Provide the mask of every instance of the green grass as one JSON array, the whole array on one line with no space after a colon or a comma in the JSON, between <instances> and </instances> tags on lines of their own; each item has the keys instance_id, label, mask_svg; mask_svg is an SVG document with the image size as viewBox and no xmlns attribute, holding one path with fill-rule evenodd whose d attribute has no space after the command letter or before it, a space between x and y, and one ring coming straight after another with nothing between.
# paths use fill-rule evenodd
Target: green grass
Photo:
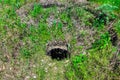
<instances>
[{"instance_id":1,"label":"green grass","mask_svg":"<svg viewBox=\"0 0 120 80\"><path fill-rule=\"evenodd\" d=\"M113 46L109 45L107 47L98 51L97 51L93 49L92 49L89 51L87 56L85 55L80 54L80 55L73 57L72 60L71 64L69 65L69 69L67 69L66 75L68 80L74 80L72 79L80 80L78 79L85 80L101 80L106 79L110 80L113 79L117 79L118 75L117 76L117 72L115 72L111 71L109 64L110 63L109 61L113 54L112 54L113 52L111 47Z\"/></svg>"},{"instance_id":2,"label":"green grass","mask_svg":"<svg viewBox=\"0 0 120 80\"><path fill-rule=\"evenodd\" d=\"M96 49L100 50L98 49L102 49L105 48L109 43L110 45L110 37L108 33L105 33L100 35L100 39L98 39L92 44L92 48Z\"/></svg>"},{"instance_id":3,"label":"green grass","mask_svg":"<svg viewBox=\"0 0 120 80\"><path fill-rule=\"evenodd\" d=\"M31 10L31 14L33 17L37 17L37 15L42 13L43 11L43 9L40 4L36 3L35 2L32 12Z\"/></svg>"},{"instance_id":4,"label":"green grass","mask_svg":"<svg viewBox=\"0 0 120 80\"><path fill-rule=\"evenodd\" d=\"M119 2L120 4L120 1L118 0L113 0L115 1L111 0L91 0L91 1L103 3L107 3L115 6L120 7Z\"/></svg>"},{"instance_id":5,"label":"green grass","mask_svg":"<svg viewBox=\"0 0 120 80\"><path fill-rule=\"evenodd\" d=\"M119 20L115 23L114 27L115 25L115 29L119 36L120 36L120 20Z\"/></svg>"},{"instance_id":6,"label":"green grass","mask_svg":"<svg viewBox=\"0 0 120 80\"><path fill-rule=\"evenodd\" d=\"M120 5L120 1L118 0L113 0L115 1L111 0L90 0L90 1L100 4L102 7L103 5L105 10L106 8L107 12L109 10L110 11L114 9L114 11L119 13ZM107 7L108 6L110 7Z\"/></svg>"}]
</instances>

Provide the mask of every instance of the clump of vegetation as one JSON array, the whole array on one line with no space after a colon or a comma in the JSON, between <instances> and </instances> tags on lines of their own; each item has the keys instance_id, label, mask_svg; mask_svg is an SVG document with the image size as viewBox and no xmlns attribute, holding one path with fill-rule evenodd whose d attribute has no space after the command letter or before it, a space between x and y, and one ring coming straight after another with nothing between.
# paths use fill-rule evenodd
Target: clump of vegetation
<instances>
[{"instance_id":1,"label":"clump of vegetation","mask_svg":"<svg viewBox=\"0 0 120 80\"><path fill-rule=\"evenodd\" d=\"M30 49L22 48L21 51L20 51L22 56L26 58L28 58L33 55L31 53L29 50Z\"/></svg>"},{"instance_id":2,"label":"clump of vegetation","mask_svg":"<svg viewBox=\"0 0 120 80\"><path fill-rule=\"evenodd\" d=\"M120 4L119 6L120 2L119 0L113 0L115 1L111 0L91 0L89 1L97 2L102 4L106 4L106 3L111 5L116 6L120 8Z\"/></svg>"},{"instance_id":3,"label":"clump of vegetation","mask_svg":"<svg viewBox=\"0 0 120 80\"><path fill-rule=\"evenodd\" d=\"M77 79L75 80L84 79L86 77L86 73L85 72L86 68L87 56L81 53L81 54L78 55L73 57L72 60L71 64L67 70L66 73L66 78L69 80Z\"/></svg>"},{"instance_id":4,"label":"clump of vegetation","mask_svg":"<svg viewBox=\"0 0 120 80\"><path fill-rule=\"evenodd\" d=\"M115 29L119 36L120 36L120 20L119 20L115 23L114 27L115 25Z\"/></svg>"},{"instance_id":5,"label":"clump of vegetation","mask_svg":"<svg viewBox=\"0 0 120 80\"><path fill-rule=\"evenodd\" d=\"M109 43L110 45L110 38L109 33L103 33L105 34L101 34L100 39L96 40L92 45L92 48L96 49L100 50L98 49L102 49L105 48Z\"/></svg>"},{"instance_id":6,"label":"clump of vegetation","mask_svg":"<svg viewBox=\"0 0 120 80\"><path fill-rule=\"evenodd\" d=\"M101 6L97 8L97 9L101 10L100 9L104 11L105 12L112 12L118 9L118 8L119 7L108 4L105 4L101 5Z\"/></svg>"},{"instance_id":7,"label":"clump of vegetation","mask_svg":"<svg viewBox=\"0 0 120 80\"><path fill-rule=\"evenodd\" d=\"M114 79L118 79L118 73L112 69L114 69L114 67L112 67L111 62L110 62L112 58L112 57L117 51L118 50L114 47L112 45L110 39L111 41L110 35L107 30L104 30L106 32L102 34L101 34L99 39L96 39L94 43L92 44L92 48L88 50L85 51L89 54L86 55L82 54L79 56L74 56L71 60L71 64L68 66L70 67L69 69L67 68L66 74L66 78L69 80L73 80L73 79L77 80L81 79L82 80L98 80L98 79L102 80L106 79L109 80ZM96 16L94 17L96 17L93 23L92 22L93 26L94 27L98 29L100 28L100 30L98 30L98 32L101 31L101 33L104 28L105 29L106 26L105 25L110 23L110 21L111 21L117 18L117 17L114 13L118 8L118 6L110 4L104 4L99 7L95 9L98 10L99 14ZM118 28L119 30L119 25L118 27L119 22L117 23L116 24L116 32L117 30L119 34ZM85 59L82 57L86 56ZM80 60L84 59L83 60L83 61ZM119 68L116 69L119 70ZM99 0L98 2L100 2ZM99 12L100 11L102 12Z\"/></svg>"},{"instance_id":8,"label":"clump of vegetation","mask_svg":"<svg viewBox=\"0 0 120 80\"><path fill-rule=\"evenodd\" d=\"M105 47L107 48L102 48L101 50L97 50L97 51L94 49L90 49L92 50L88 51L88 55L87 56L83 54L78 55L80 56L74 56L76 57L72 58L71 64L68 66L71 68L67 69L66 76L68 80L74 79L79 80L79 79L84 80L96 80L101 79L99 80L109 79L109 80L113 79L117 79L118 74L112 71L112 67L110 65L110 60L113 54L112 48L111 47L113 46L109 45L107 46Z\"/></svg>"},{"instance_id":9,"label":"clump of vegetation","mask_svg":"<svg viewBox=\"0 0 120 80\"><path fill-rule=\"evenodd\" d=\"M43 9L41 5L37 3L35 3L32 11L31 10L31 14L33 17L37 17L38 13L40 15L41 12L42 14L43 10Z\"/></svg>"}]
</instances>

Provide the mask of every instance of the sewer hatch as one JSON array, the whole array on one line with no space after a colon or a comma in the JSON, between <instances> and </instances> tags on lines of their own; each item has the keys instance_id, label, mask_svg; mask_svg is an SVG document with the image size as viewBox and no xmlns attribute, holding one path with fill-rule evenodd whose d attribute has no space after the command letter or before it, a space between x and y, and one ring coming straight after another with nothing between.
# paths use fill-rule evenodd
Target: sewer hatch
<instances>
[{"instance_id":1,"label":"sewer hatch","mask_svg":"<svg viewBox=\"0 0 120 80\"><path fill-rule=\"evenodd\" d=\"M66 58L70 58L70 52L68 50L68 45L66 41L52 41L54 42L49 42L47 45L47 50L46 48L47 52L47 54L49 57L50 55L52 59L54 59L61 60Z\"/></svg>"}]
</instances>

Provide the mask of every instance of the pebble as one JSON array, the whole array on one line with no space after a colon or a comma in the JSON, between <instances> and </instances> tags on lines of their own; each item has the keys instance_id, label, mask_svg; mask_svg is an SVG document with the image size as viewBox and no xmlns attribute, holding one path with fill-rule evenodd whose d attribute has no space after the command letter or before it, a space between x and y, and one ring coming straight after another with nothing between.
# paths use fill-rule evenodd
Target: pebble
<instances>
[{"instance_id":1,"label":"pebble","mask_svg":"<svg viewBox=\"0 0 120 80\"><path fill-rule=\"evenodd\" d=\"M33 77L33 78L37 78L35 74Z\"/></svg>"}]
</instances>

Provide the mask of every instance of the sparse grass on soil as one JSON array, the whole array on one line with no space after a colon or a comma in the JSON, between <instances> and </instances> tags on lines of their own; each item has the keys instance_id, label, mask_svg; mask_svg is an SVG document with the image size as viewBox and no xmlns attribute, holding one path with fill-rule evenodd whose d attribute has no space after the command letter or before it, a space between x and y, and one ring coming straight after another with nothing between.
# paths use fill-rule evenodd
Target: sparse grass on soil
<instances>
[{"instance_id":1,"label":"sparse grass on soil","mask_svg":"<svg viewBox=\"0 0 120 80\"><path fill-rule=\"evenodd\" d=\"M120 78L120 23L119 14L116 10L120 7L119 2L115 4L111 3L112 1L110 0L110 3L107 2L107 5L104 5L105 2L101 2L94 0L94 2L88 2L88 5L83 1L77 4L69 0L69 3L65 0L58 1L56 2L53 0L43 3L45 2L41 0L40 1L36 0L19 0L21 1L15 0L0 0L0 80L119 80ZM71 57L60 61L56 60L52 60L49 56L46 55L46 46L48 42L55 41L59 40L68 42L68 49L71 54ZM61 3L64 6L60 6ZM109 6L113 6L111 7L108 9ZM103 7L107 7L107 11L106 8ZM115 45L112 43L116 43Z\"/></svg>"}]
</instances>

